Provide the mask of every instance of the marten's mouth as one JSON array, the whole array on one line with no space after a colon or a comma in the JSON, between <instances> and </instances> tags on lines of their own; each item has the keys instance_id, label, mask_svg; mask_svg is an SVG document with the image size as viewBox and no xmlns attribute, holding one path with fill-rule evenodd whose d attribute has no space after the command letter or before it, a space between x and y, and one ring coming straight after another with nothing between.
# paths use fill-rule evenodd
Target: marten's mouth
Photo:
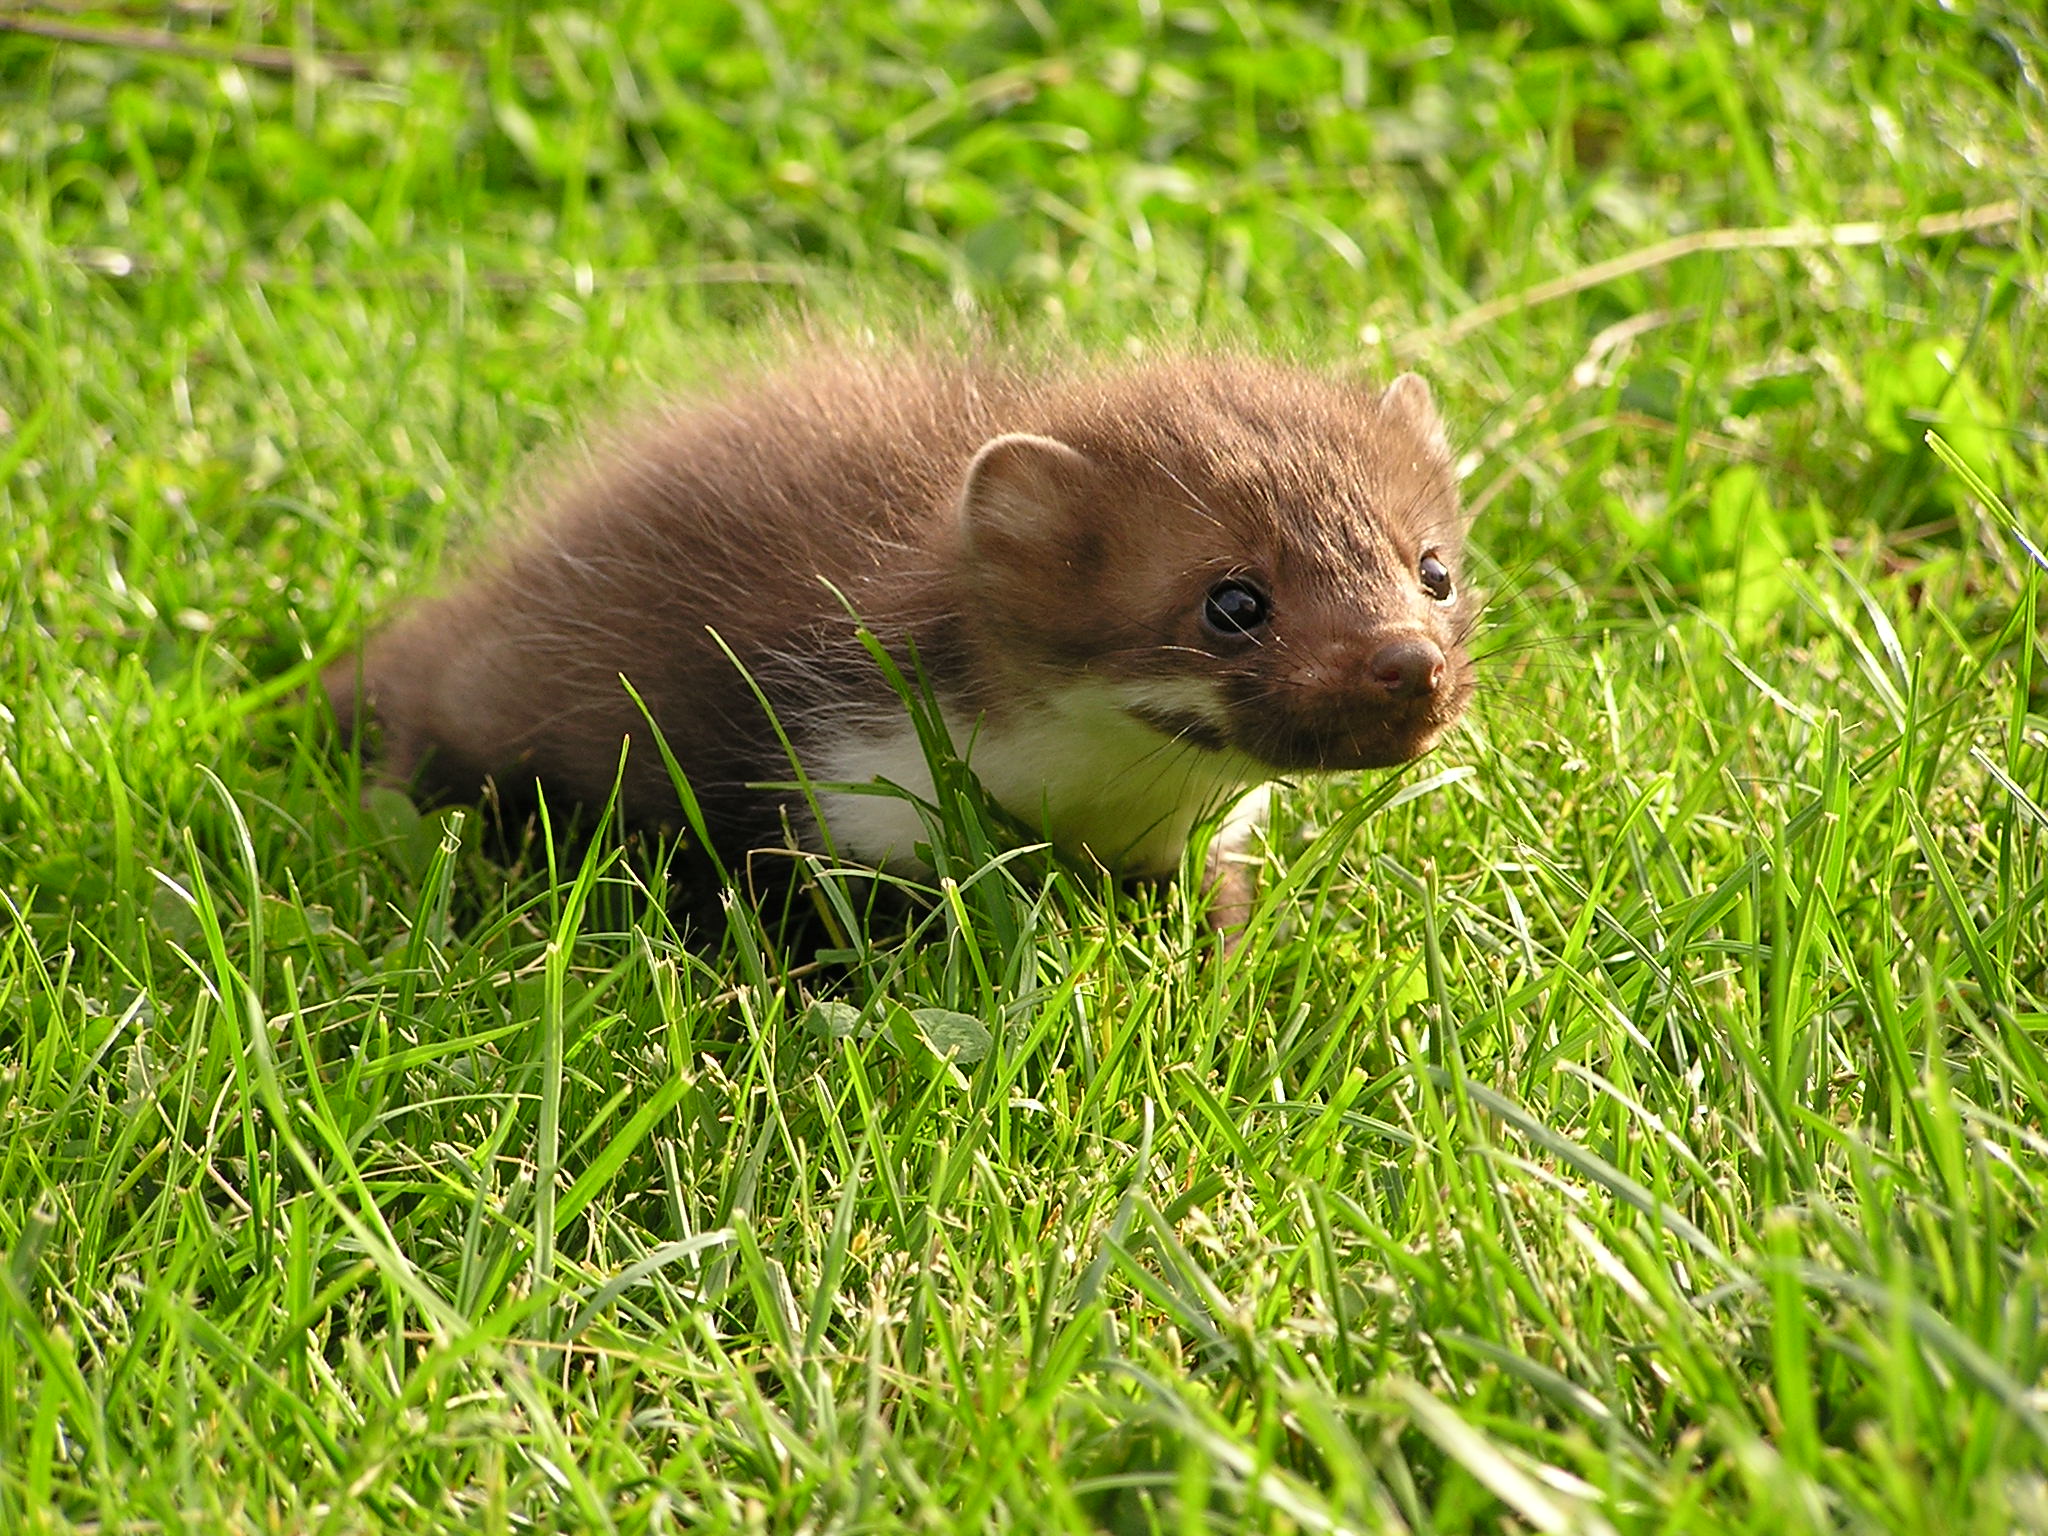
<instances>
[{"instance_id":1,"label":"marten's mouth","mask_svg":"<svg viewBox=\"0 0 2048 1536\"><path fill-rule=\"evenodd\" d=\"M1243 743L1243 750L1277 772L1334 772L1398 767L1424 755L1436 745L1449 722L1414 730L1395 731L1369 730L1348 732L1338 735L1261 732L1256 740Z\"/></svg>"},{"instance_id":2,"label":"marten's mouth","mask_svg":"<svg viewBox=\"0 0 2048 1536\"><path fill-rule=\"evenodd\" d=\"M1235 751L1276 772L1332 772L1396 767L1431 751L1451 721L1445 719L1414 723L1385 720L1352 721L1339 728L1299 729L1262 721L1247 729L1227 729L1207 717L1191 712L1129 707L1126 714L1175 743L1214 753Z\"/></svg>"},{"instance_id":3,"label":"marten's mouth","mask_svg":"<svg viewBox=\"0 0 2048 1536\"><path fill-rule=\"evenodd\" d=\"M1294 707L1270 694L1238 705L1232 712L1232 742L1238 749L1279 772L1327 772L1392 768L1408 763L1430 751L1461 714L1470 686L1462 686L1400 705L1376 700L1367 707L1333 707L1296 698Z\"/></svg>"},{"instance_id":4,"label":"marten's mouth","mask_svg":"<svg viewBox=\"0 0 2048 1536\"><path fill-rule=\"evenodd\" d=\"M1332 703L1323 698L1285 697L1266 690L1232 701L1223 711L1191 709L1169 699L1124 701L1124 714L1178 745L1213 753L1235 752L1275 772L1331 772L1398 767L1429 752L1461 713L1470 686L1459 686L1417 700Z\"/></svg>"}]
</instances>

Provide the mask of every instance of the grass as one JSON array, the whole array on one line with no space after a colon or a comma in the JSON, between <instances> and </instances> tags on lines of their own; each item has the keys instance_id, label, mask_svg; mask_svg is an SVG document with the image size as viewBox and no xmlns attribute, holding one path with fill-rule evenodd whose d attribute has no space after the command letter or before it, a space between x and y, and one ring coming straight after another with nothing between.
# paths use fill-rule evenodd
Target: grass
<instances>
[{"instance_id":1,"label":"grass","mask_svg":"<svg viewBox=\"0 0 2048 1536\"><path fill-rule=\"evenodd\" d=\"M2048 1529L2048 664L2040 616L2048 381L2041 29L2023 4L1200 6L796 5L307 5L0 10L0 1530L855 1529L1822 1531ZM1261 911L1237 960L1222 964L1182 895L1121 896L1020 866L971 867L910 929L857 925L825 969L741 914L716 952L680 946L641 861L485 863L467 820L371 801L294 691L505 497L529 451L641 394L703 378L799 310L827 325L954 326L1081 350L1199 334L1375 374L1422 367L1459 429L1493 610L1480 704L1454 744L1397 778L1300 786L1280 797Z\"/></svg>"}]
</instances>

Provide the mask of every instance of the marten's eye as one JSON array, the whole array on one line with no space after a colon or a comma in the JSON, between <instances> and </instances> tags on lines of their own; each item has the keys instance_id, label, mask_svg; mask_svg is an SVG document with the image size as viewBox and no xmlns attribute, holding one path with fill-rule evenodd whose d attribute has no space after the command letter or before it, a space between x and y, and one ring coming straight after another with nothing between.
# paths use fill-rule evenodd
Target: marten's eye
<instances>
[{"instance_id":1,"label":"marten's eye","mask_svg":"<svg viewBox=\"0 0 2048 1536\"><path fill-rule=\"evenodd\" d=\"M1239 578L1221 582L1209 590L1202 609L1202 619L1208 629L1221 638L1234 639L1251 636L1264 627L1270 616L1268 599L1258 588Z\"/></svg>"},{"instance_id":2,"label":"marten's eye","mask_svg":"<svg viewBox=\"0 0 2048 1536\"><path fill-rule=\"evenodd\" d=\"M1451 573L1433 550L1423 554L1418 564L1418 573L1424 588L1436 602L1446 602L1452 597L1453 583Z\"/></svg>"}]
</instances>

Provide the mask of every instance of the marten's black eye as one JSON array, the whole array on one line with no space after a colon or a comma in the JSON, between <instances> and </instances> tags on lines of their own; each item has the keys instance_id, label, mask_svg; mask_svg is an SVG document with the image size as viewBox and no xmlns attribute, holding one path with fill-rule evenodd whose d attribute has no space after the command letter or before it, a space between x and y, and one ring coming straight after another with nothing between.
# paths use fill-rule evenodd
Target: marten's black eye
<instances>
[{"instance_id":1,"label":"marten's black eye","mask_svg":"<svg viewBox=\"0 0 2048 1536\"><path fill-rule=\"evenodd\" d=\"M1451 598L1453 590L1452 574L1433 550L1424 554L1419 561L1418 572L1425 589L1435 601L1444 602Z\"/></svg>"},{"instance_id":2,"label":"marten's black eye","mask_svg":"<svg viewBox=\"0 0 2048 1536\"><path fill-rule=\"evenodd\" d=\"M1202 609L1202 618L1206 627L1220 638L1234 639L1253 635L1265 626L1269 618L1269 602L1265 595L1254 586L1240 579L1222 581L1209 590Z\"/></svg>"}]
</instances>

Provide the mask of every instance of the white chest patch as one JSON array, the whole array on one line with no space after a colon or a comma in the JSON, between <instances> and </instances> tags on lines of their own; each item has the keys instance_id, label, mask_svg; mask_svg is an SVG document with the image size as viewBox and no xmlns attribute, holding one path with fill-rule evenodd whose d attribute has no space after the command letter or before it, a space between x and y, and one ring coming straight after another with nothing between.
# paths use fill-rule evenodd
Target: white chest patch
<instances>
[{"instance_id":1,"label":"white chest patch","mask_svg":"<svg viewBox=\"0 0 2048 1536\"><path fill-rule=\"evenodd\" d=\"M1091 857L1121 876L1174 873L1195 822L1231 806L1267 776L1259 764L1235 752L1209 752L1171 739L1124 712L1131 705L1218 717L1221 708L1207 685L1086 682L996 724L946 716L952 740L996 803L1070 855ZM930 873L913 850L929 836L915 807L899 797L820 790L817 799L839 855L904 874ZM859 784L882 778L928 801L934 793L929 769L910 722L906 718L818 743L805 755L806 769L814 781Z\"/></svg>"}]
</instances>

